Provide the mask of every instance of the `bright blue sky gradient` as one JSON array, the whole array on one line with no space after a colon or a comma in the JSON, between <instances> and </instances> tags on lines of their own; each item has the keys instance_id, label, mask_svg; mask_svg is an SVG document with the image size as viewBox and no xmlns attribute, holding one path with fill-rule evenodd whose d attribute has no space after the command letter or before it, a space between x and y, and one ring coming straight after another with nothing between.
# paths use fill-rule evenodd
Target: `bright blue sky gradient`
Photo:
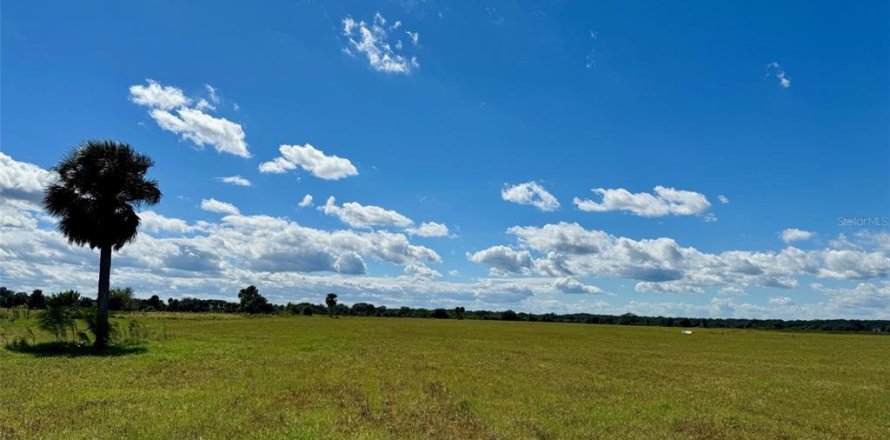
<instances>
[{"instance_id":1,"label":"bright blue sky gradient","mask_svg":"<svg viewBox=\"0 0 890 440\"><path fill-rule=\"evenodd\" d=\"M890 218L890 6L886 3L763 2L725 3L615 2L592 5L566 2L347 2L53 2L3 2L0 151L16 160L49 169L65 152L87 138L110 138L128 142L157 161L152 176L159 180L166 198L152 210L168 218L219 223L221 215L200 210L201 200L212 198L236 205L243 215L269 215L328 232L350 228L332 215L296 205L305 194L313 194L316 207L328 197L395 210L419 223L433 221L447 225L453 237L408 237L412 243L437 251L443 262L429 265L444 276L417 283L417 291L369 297L344 287L346 300L434 306L465 302L469 308L498 307L522 310L566 310L707 315L806 316L804 304L822 304L824 315L877 316L890 312L890 287L886 284L887 226L840 226L837 217ZM471 261L469 256L492 246L527 249L505 230L516 225L538 227L562 222L637 240L665 237L708 254L728 251L779 252L791 245L805 251L840 249L838 234L858 243L858 251L878 253L878 268L868 276L824 277L814 273L799 275L794 289L750 285L730 294L716 286L683 293L637 292L639 278L578 273L568 277L610 293L596 296L554 293L486 302L482 292L471 298L428 295L427 282L477 283L488 278L547 278L539 272L488 275L492 265ZM202 149L159 126L129 95L131 85L146 85L149 78L195 99L210 99L204 84L213 85L221 100L209 114L242 125L251 158ZM571 202L574 197L599 200L590 189L601 188L651 193L657 185L703 194L712 206L698 215L638 216L626 211L582 212ZM387 19L387 42L402 41L401 53L420 64L408 74L380 72L350 46L342 25L346 17L372 24L376 12ZM260 173L258 166L277 157L279 144L306 145L351 161L359 175L326 181L299 169L283 174ZM501 199L503 187L535 180L561 202L551 213ZM323 293L297 284L266 287L276 301L316 299ZM362 254L370 275L385 281L402 275L403 267ZM875 292L852 308L832 308L862 287ZM790 227L814 233L812 239L785 244L779 235ZM29 287L35 280L9 270L0 284ZM251 188L224 184L217 179L234 174L252 181ZM160 291L158 286L122 275L139 292ZM2 246L22 260L38 258L10 245ZM201 294L235 297L225 285ZM419 33L418 45L412 45L405 30ZM791 84L784 88L776 74L782 70Z\"/></svg>"}]
</instances>

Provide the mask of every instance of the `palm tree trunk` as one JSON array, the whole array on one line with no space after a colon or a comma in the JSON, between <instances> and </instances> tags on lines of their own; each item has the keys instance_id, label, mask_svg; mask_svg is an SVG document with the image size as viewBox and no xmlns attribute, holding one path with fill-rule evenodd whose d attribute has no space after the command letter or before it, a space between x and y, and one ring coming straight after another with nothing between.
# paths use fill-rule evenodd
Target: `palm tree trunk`
<instances>
[{"instance_id":1,"label":"palm tree trunk","mask_svg":"<svg viewBox=\"0 0 890 440\"><path fill-rule=\"evenodd\" d=\"M112 249L111 246L105 246L101 248L100 259L100 268L97 299L96 334L96 338L94 344L94 348L104 348L108 345L109 323L109 299L110 277Z\"/></svg>"}]
</instances>

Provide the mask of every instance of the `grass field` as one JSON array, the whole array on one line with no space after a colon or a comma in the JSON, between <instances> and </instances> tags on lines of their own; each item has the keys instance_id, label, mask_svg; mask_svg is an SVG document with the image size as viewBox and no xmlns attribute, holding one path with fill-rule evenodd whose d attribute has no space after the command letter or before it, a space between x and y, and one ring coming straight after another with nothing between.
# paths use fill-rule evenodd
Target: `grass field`
<instances>
[{"instance_id":1,"label":"grass field","mask_svg":"<svg viewBox=\"0 0 890 440\"><path fill-rule=\"evenodd\" d=\"M890 439L890 338L881 336L700 329L691 336L680 335L680 329L515 322L361 318L294 317L250 318L226 315L158 314L122 316L116 320L138 319L152 330L144 349L113 356L66 356L0 351L0 438L165 438L393 439L398 438L493 439L666 438L716 439L789 438ZM21 321L0 323L7 335L29 323Z\"/></svg>"}]
</instances>

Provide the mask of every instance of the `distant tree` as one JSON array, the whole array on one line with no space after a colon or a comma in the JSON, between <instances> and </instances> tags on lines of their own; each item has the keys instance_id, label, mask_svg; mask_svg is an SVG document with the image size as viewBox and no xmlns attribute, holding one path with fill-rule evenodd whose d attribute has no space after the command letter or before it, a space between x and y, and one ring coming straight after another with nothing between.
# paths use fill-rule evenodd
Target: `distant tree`
<instances>
[{"instance_id":1,"label":"distant tree","mask_svg":"<svg viewBox=\"0 0 890 440\"><path fill-rule=\"evenodd\" d=\"M107 347L109 334L109 290L112 251L118 250L136 238L140 221L135 209L140 206L157 204L162 197L156 180L145 179L145 174L154 163L149 157L135 152L129 145L110 141L88 141L70 153L55 168L59 176L58 181L47 188L44 197L44 206L51 215L59 217L58 227L71 243L100 249L99 278L97 300L98 305L94 329L96 333L94 345L99 348Z\"/></svg>"},{"instance_id":2,"label":"distant tree","mask_svg":"<svg viewBox=\"0 0 890 440\"><path fill-rule=\"evenodd\" d=\"M81 295L76 290L68 290L53 294L45 301L49 307L80 307Z\"/></svg>"},{"instance_id":3,"label":"distant tree","mask_svg":"<svg viewBox=\"0 0 890 440\"><path fill-rule=\"evenodd\" d=\"M154 310L161 311L165 309L165 303L160 299L158 295L152 295L149 299L145 301L146 306Z\"/></svg>"},{"instance_id":4,"label":"distant tree","mask_svg":"<svg viewBox=\"0 0 890 440\"><path fill-rule=\"evenodd\" d=\"M264 314L271 313L274 309L267 299L261 295L255 286L252 285L240 290L238 297L240 301L239 311L243 313L258 314Z\"/></svg>"},{"instance_id":5,"label":"distant tree","mask_svg":"<svg viewBox=\"0 0 890 440\"><path fill-rule=\"evenodd\" d=\"M365 303L354 303L350 310L353 315L362 316L374 316L376 312L376 308L373 304Z\"/></svg>"},{"instance_id":6,"label":"distant tree","mask_svg":"<svg viewBox=\"0 0 890 440\"><path fill-rule=\"evenodd\" d=\"M41 289L34 289L28 299L28 307L32 309L42 309L46 308L46 299Z\"/></svg>"},{"instance_id":7,"label":"distant tree","mask_svg":"<svg viewBox=\"0 0 890 440\"><path fill-rule=\"evenodd\" d=\"M11 300L7 307L12 307L25 306L28 304L29 296L26 292L16 292L11 296Z\"/></svg>"},{"instance_id":8,"label":"distant tree","mask_svg":"<svg viewBox=\"0 0 890 440\"><path fill-rule=\"evenodd\" d=\"M449 317L448 311L442 308L438 308L432 311L431 317L437 319L448 319Z\"/></svg>"},{"instance_id":9,"label":"distant tree","mask_svg":"<svg viewBox=\"0 0 890 440\"><path fill-rule=\"evenodd\" d=\"M326 295L325 303L328 307L329 315L333 319L334 310L337 305L337 295L333 293L330 293Z\"/></svg>"},{"instance_id":10,"label":"distant tree","mask_svg":"<svg viewBox=\"0 0 890 440\"><path fill-rule=\"evenodd\" d=\"M500 318L501 320L508 321L514 321L518 320L518 315L512 310L507 310L503 312L502 311Z\"/></svg>"},{"instance_id":11,"label":"distant tree","mask_svg":"<svg viewBox=\"0 0 890 440\"><path fill-rule=\"evenodd\" d=\"M312 316L313 314L313 310L311 306L305 306L302 308L302 312L301 312L303 316Z\"/></svg>"},{"instance_id":12,"label":"distant tree","mask_svg":"<svg viewBox=\"0 0 890 440\"><path fill-rule=\"evenodd\" d=\"M13 291L5 287L0 287L0 308L10 307L9 303L11 303L11 298L14 293Z\"/></svg>"},{"instance_id":13,"label":"distant tree","mask_svg":"<svg viewBox=\"0 0 890 440\"><path fill-rule=\"evenodd\" d=\"M138 310L138 301L134 295L133 289L129 287L123 288L112 288L109 294L109 310L118 311L133 311Z\"/></svg>"},{"instance_id":14,"label":"distant tree","mask_svg":"<svg viewBox=\"0 0 890 440\"><path fill-rule=\"evenodd\" d=\"M455 308L455 314L458 320L463 320L464 318L465 308L461 306Z\"/></svg>"}]
</instances>

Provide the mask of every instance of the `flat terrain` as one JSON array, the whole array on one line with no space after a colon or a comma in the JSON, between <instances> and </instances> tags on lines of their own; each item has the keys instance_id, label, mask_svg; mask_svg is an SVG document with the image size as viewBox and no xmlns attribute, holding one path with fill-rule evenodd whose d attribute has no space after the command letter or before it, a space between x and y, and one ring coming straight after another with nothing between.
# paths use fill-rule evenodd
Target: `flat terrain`
<instances>
[{"instance_id":1,"label":"flat terrain","mask_svg":"<svg viewBox=\"0 0 890 440\"><path fill-rule=\"evenodd\" d=\"M883 336L696 329L692 336L681 336L681 329L513 322L368 318L286 317L252 318L219 315L135 314L116 318L120 322L136 318L152 330L144 349L109 357L22 354L0 348L0 438L166 438L388 439L393 438L501 439L658 438L698 439L803 438L872 439L890 438L890 338ZM23 321L0 323L7 336L22 329Z\"/></svg>"}]
</instances>

